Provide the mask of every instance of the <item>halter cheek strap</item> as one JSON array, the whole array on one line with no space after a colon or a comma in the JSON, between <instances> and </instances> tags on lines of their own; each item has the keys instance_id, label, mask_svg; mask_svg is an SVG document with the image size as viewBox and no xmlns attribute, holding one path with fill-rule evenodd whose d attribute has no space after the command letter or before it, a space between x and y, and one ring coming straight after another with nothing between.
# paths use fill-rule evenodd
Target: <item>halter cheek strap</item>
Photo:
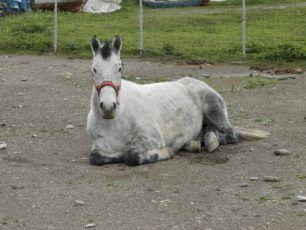
<instances>
[{"instance_id":1,"label":"halter cheek strap","mask_svg":"<svg viewBox=\"0 0 306 230\"><path fill-rule=\"evenodd\" d=\"M106 86L110 86L115 90L116 94L116 104L119 105L120 105L119 98L119 92L121 87L120 83L119 85L117 85L111 81L104 81L99 84L100 85L95 85L95 82L93 82L94 85L97 91L98 95L99 95L102 88Z\"/></svg>"}]
</instances>

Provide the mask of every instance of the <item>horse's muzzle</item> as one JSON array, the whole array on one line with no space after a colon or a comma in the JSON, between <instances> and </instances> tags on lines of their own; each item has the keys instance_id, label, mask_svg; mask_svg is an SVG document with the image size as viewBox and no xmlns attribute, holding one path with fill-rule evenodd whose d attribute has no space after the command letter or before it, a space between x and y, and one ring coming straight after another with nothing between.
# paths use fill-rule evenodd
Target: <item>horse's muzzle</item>
<instances>
[{"instance_id":1,"label":"horse's muzzle","mask_svg":"<svg viewBox=\"0 0 306 230\"><path fill-rule=\"evenodd\" d=\"M104 104L106 103L101 102L100 105L100 106L102 113L102 117L105 119L113 119L115 117L116 103L113 103L109 105Z\"/></svg>"}]
</instances>

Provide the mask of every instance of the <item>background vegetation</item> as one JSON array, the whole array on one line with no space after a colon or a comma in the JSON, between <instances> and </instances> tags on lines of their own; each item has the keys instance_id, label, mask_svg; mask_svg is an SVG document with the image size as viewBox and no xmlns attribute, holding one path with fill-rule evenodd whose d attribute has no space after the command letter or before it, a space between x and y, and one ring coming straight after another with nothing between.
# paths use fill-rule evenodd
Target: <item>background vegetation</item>
<instances>
[{"instance_id":1,"label":"background vegetation","mask_svg":"<svg viewBox=\"0 0 306 230\"><path fill-rule=\"evenodd\" d=\"M144 9L144 55L152 56L176 58L200 61L215 61L222 62L242 60L241 49L241 0L229 0L225 2L211 3L205 7L174 8L168 9ZM279 3L301 2L297 0L278 1L274 0L253 0L248 2L247 19L247 33L248 61L252 62L306 66L306 28L305 24L306 16L306 6L293 6L286 8L278 8ZM129 56L138 55L139 33L139 15L137 2L133 0L123 0L122 9L113 13L97 15L84 13L78 13L60 12L58 21L59 25L58 50L59 54L81 57L87 57L91 56L89 43L91 36L95 34L102 40L107 40L118 34L123 38L123 56ZM53 52L53 12L36 11L14 16L7 16L0 19L0 53L28 53L35 54Z\"/></svg>"}]
</instances>

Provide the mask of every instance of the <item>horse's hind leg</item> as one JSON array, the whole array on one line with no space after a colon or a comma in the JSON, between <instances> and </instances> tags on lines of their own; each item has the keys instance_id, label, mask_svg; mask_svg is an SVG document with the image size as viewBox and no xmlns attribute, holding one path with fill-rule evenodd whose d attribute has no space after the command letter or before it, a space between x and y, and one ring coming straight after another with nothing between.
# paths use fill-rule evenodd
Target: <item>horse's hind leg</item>
<instances>
[{"instance_id":1,"label":"horse's hind leg","mask_svg":"<svg viewBox=\"0 0 306 230\"><path fill-rule=\"evenodd\" d=\"M192 140L188 142L184 145L183 149L186 151L193 153L197 153L201 152L201 141L199 140Z\"/></svg>"},{"instance_id":2,"label":"horse's hind leg","mask_svg":"<svg viewBox=\"0 0 306 230\"><path fill-rule=\"evenodd\" d=\"M219 139L217 135L216 134L216 130L215 130L211 127L205 127L204 130L204 138L205 147L208 152L212 152L216 150L219 145Z\"/></svg>"},{"instance_id":3,"label":"horse's hind leg","mask_svg":"<svg viewBox=\"0 0 306 230\"><path fill-rule=\"evenodd\" d=\"M210 92L205 98L204 113L204 125L209 127L210 126L216 128L218 132L215 132L219 140L220 144L228 144L237 143L239 138L238 133L233 129L228 120L227 114L227 110L226 105L222 97L218 95L218 94L214 92Z\"/></svg>"}]
</instances>

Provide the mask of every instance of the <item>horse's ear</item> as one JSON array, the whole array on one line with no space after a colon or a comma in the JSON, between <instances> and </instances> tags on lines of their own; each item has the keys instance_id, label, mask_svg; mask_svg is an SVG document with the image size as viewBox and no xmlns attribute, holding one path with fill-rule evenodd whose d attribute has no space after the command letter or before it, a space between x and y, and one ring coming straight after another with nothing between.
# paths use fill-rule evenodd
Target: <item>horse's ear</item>
<instances>
[{"instance_id":1,"label":"horse's ear","mask_svg":"<svg viewBox=\"0 0 306 230\"><path fill-rule=\"evenodd\" d=\"M96 36L95 34L92 38L91 43L91 48L94 54L97 52L101 45L99 40Z\"/></svg>"},{"instance_id":2,"label":"horse's ear","mask_svg":"<svg viewBox=\"0 0 306 230\"><path fill-rule=\"evenodd\" d=\"M121 48L122 42L121 43L121 38L117 35L113 40L112 44L116 51L119 53Z\"/></svg>"}]
</instances>

